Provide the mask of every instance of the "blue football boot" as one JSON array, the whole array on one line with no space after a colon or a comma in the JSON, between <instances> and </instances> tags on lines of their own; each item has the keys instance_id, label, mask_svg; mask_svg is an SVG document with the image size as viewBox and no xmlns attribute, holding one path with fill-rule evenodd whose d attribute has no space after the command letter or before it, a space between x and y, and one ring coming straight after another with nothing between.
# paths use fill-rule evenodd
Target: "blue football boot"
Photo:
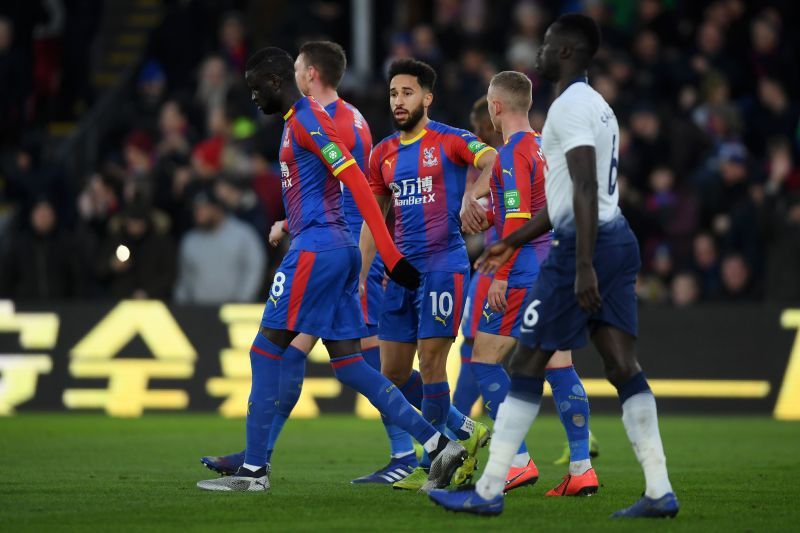
<instances>
[{"instance_id":1,"label":"blue football boot","mask_svg":"<svg viewBox=\"0 0 800 533\"><path fill-rule=\"evenodd\" d=\"M385 466L372 473L352 480L351 483L356 484L391 484L404 479L410 475L418 465L416 455L412 453L400 458L392 458L389 463Z\"/></svg>"},{"instance_id":2,"label":"blue football boot","mask_svg":"<svg viewBox=\"0 0 800 533\"><path fill-rule=\"evenodd\" d=\"M677 516L679 509L679 503L674 493L670 492L659 498L655 499L643 496L631 506L615 512L612 516L616 518L620 517L639 518L637 517L652 518L671 518Z\"/></svg>"},{"instance_id":3,"label":"blue football boot","mask_svg":"<svg viewBox=\"0 0 800 533\"><path fill-rule=\"evenodd\" d=\"M201 458L201 463L209 469L218 473L223 476L234 475L241 466L243 465L245 456L245 450L241 451L241 452L223 456L206 456Z\"/></svg>"},{"instance_id":4,"label":"blue football boot","mask_svg":"<svg viewBox=\"0 0 800 533\"><path fill-rule=\"evenodd\" d=\"M455 512L464 512L487 516L496 516L502 513L504 505L504 498L502 493L494 498L489 500L483 499L476 491L473 486L465 486L458 490L450 491L438 489L432 490L428 493L431 500L438 505L443 507L448 510Z\"/></svg>"}]
</instances>

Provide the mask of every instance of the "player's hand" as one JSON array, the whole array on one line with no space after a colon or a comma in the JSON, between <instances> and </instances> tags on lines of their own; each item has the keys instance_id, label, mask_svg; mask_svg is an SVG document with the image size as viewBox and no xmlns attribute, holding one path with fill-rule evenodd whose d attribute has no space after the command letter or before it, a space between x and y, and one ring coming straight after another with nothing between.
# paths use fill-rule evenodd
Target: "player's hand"
<instances>
[{"instance_id":1,"label":"player's hand","mask_svg":"<svg viewBox=\"0 0 800 533\"><path fill-rule=\"evenodd\" d=\"M407 289L414 290L418 288L420 284L420 273L407 259L401 258L395 265L393 269L389 270L387 266L384 268L391 279Z\"/></svg>"},{"instance_id":2,"label":"player's hand","mask_svg":"<svg viewBox=\"0 0 800 533\"><path fill-rule=\"evenodd\" d=\"M589 264L583 266L579 266L576 271L575 288L575 292L579 305L584 311L593 312L599 310L602 304L602 300L599 291L597 278L593 265Z\"/></svg>"},{"instance_id":3,"label":"player's hand","mask_svg":"<svg viewBox=\"0 0 800 533\"><path fill-rule=\"evenodd\" d=\"M365 277L359 276L359 286L358 284L359 296L362 299L366 291L366 283L367 281Z\"/></svg>"},{"instance_id":4,"label":"player's hand","mask_svg":"<svg viewBox=\"0 0 800 533\"><path fill-rule=\"evenodd\" d=\"M465 195L460 213L462 225L462 232L469 234L477 234L487 229L489 225L484 208L477 199L469 195Z\"/></svg>"},{"instance_id":5,"label":"player's hand","mask_svg":"<svg viewBox=\"0 0 800 533\"><path fill-rule=\"evenodd\" d=\"M286 233L283 229L283 222L285 222L281 220L275 222L272 226L269 235L269 241L272 246L276 247L279 245Z\"/></svg>"},{"instance_id":6,"label":"player's hand","mask_svg":"<svg viewBox=\"0 0 800 533\"><path fill-rule=\"evenodd\" d=\"M480 272L484 274L494 274L502 265L506 263L513 254L515 249L508 245L502 239L486 248L480 257L475 261L475 268Z\"/></svg>"},{"instance_id":7,"label":"player's hand","mask_svg":"<svg viewBox=\"0 0 800 533\"><path fill-rule=\"evenodd\" d=\"M490 307L493 311L500 312L505 312L507 305L506 293L508 284L507 280L503 280L493 279L487 295L487 300Z\"/></svg>"}]
</instances>

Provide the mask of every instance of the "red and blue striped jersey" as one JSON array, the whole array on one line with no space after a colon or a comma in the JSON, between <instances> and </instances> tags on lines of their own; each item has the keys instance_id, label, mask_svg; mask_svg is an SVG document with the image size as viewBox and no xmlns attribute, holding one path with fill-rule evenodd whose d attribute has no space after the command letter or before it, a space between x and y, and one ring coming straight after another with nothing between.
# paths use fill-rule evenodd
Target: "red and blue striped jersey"
<instances>
[{"instance_id":1,"label":"red and blue striped jersey","mask_svg":"<svg viewBox=\"0 0 800 533\"><path fill-rule=\"evenodd\" d=\"M436 122L430 121L417 137L403 141L397 132L377 144L371 153L369 179L373 194L393 197L395 217L395 243L403 255L421 272L439 271L448 272L461 272L470 267L464 241L461 235L459 214L466 183L467 171L485 152L495 150L482 142L473 133Z\"/></svg>"},{"instance_id":2,"label":"red and blue striped jersey","mask_svg":"<svg viewBox=\"0 0 800 533\"><path fill-rule=\"evenodd\" d=\"M495 230L498 236L504 237L504 226L507 219L529 219L546 205L544 182L544 160L541 150L541 135L535 132L518 132L510 136L506 144L500 148L493 167L490 181ZM551 236L549 232L533 241L524 244L501 270L505 269L508 273L507 277L510 287L529 287L534 282L539 270L539 265L548 251Z\"/></svg>"},{"instance_id":3,"label":"red and blue striped jersey","mask_svg":"<svg viewBox=\"0 0 800 533\"><path fill-rule=\"evenodd\" d=\"M365 176L369 176L368 160L372 147L372 137L368 124L357 108L342 99L339 99L324 107L333 120L337 131L345 146L348 149ZM363 221L363 217L357 207L351 191L342 184L342 204L345 220L356 242L358 241Z\"/></svg>"},{"instance_id":4,"label":"red and blue striped jersey","mask_svg":"<svg viewBox=\"0 0 800 533\"><path fill-rule=\"evenodd\" d=\"M348 246L356 246L343 215L341 186L336 177L339 173L356 162L337 131L332 119L322 106L312 98L303 97L294 104L284 117L285 121L279 158L281 171L282 194L288 221L288 229L292 236L291 250L323 251Z\"/></svg>"}]
</instances>

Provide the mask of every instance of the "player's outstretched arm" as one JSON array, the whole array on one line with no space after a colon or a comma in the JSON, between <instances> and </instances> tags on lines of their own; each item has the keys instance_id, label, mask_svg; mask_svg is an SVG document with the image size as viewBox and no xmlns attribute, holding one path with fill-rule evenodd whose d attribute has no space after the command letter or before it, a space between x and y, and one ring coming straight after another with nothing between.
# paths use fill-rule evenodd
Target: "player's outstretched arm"
<instances>
[{"instance_id":1,"label":"player's outstretched arm","mask_svg":"<svg viewBox=\"0 0 800 533\"><path fill-rule=\"evenodd\" d=\"M365 221L362 225L360 235L359 246L362 259L362 265L360 278L363 283L366 280L377 251L375 240L369 227ZM375 195L376 202L380 208L385 220L390 204L390 196Z\"/></svg>"},{"instance_id":2,"label":"player's outstretched arm","mask_svg":"<svg viewBox=\"0 0 800 533\"><path fill-rule=\"evenodd\" d=\"M461 210L462 231L469 234L481 233L489 226L483 206L477 200L484 197L490 193L490 179L493 166L497 156L497 152L491 148L481 155L474 165L482 171L477 179L472 183L467 183Z\"/></svg>"},{"instance_id":3,"label":"player's outstretched arm","mask_svg":"<svg viewBox=\"0 0 800 533\"><path fill-rule=\"evenodd\" d=\"M415 290L420 284L420 274L402 255L396 247L388 232L383 215L367 183L364 175L357 165L350 165L337 174L337 178L347 186L352 193L358 209L362 216L373 237L377 250L380 254L387 272L392 279L404 287Z\"/></svg>"},{"instance_id":4,"label":"player's outstretched arm","mask_svg":"<svg viewBox=\"0 0 800 533\"><path fill-rule=\"evenodd\" d=\"M493 274L507 262L518 248L527 242L531 241L543 235L552 229L546 205L544 205L531 220L505 238L486 248L483 253L475 263L475 268L485 274Z\"/></svg>"},{"instance_id":5,"label":"player's outstretched arm","mask_svg":"<svg viewBox=\"0 0 800 533\"><path fill-rule=\"evenodd\" d=\"M596 155L594 146L578 146L565 153L568 168L573 182L573 206L576 229L576 268L575 291L578 302L582 309L592 311L599 309L602 302L599 291L597 278L593 265L593 258L598 226L598 188L596 170Z\"/></svg>"}]
</instances>

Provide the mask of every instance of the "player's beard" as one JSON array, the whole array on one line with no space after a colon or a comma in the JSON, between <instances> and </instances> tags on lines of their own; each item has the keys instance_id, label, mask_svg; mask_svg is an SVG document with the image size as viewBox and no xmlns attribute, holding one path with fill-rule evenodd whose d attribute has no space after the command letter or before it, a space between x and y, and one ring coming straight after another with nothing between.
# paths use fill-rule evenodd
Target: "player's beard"
<instances>
[{"instance_id":1,"label":"player's beard","mask_svg":"<svg viewBox=\"0 0 800 533\"><path fill-rule=\"evenodd\" d=\"M418 125L419 121L423 118L425 110L423 105L419 105L417 108L408 111L408 117L405 122L401 123L396 120L394 113L392 113L392 121L395 128L401 131L411 131Z\"/></svg>"}]
</instances>

